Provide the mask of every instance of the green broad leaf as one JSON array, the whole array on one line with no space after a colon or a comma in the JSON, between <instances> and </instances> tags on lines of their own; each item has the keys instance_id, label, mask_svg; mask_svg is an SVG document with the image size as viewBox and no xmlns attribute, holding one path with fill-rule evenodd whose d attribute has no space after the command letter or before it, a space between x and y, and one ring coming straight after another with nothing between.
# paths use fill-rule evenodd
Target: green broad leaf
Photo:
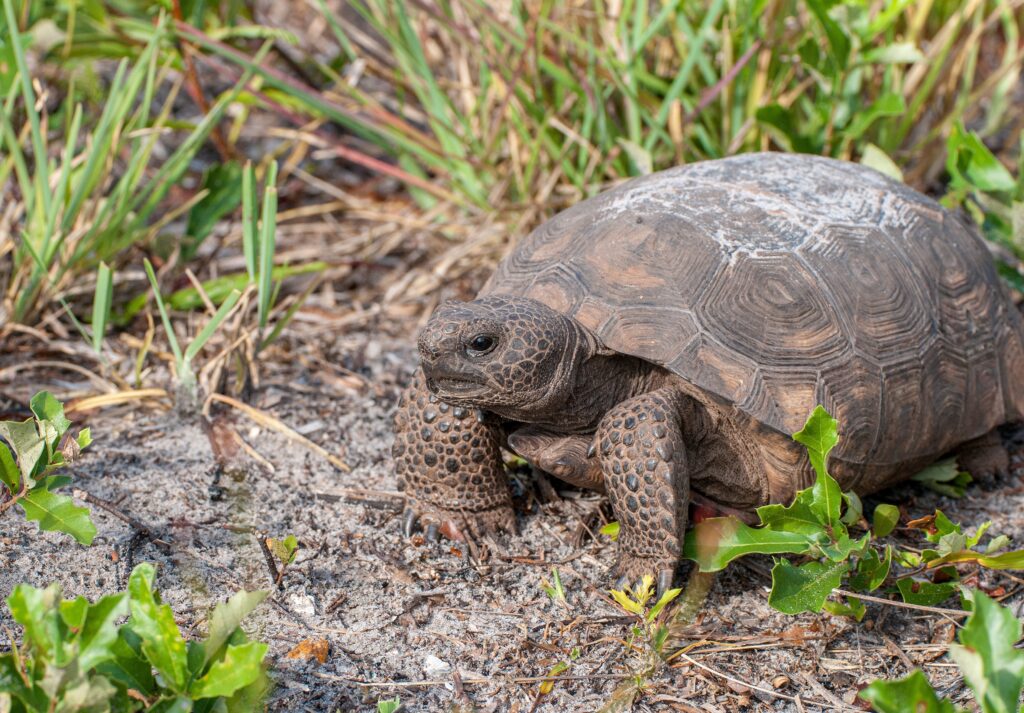
<instances>
[{"instance_id":1,"label":"green broad leaf","mask_svg":"<svg viewBox=\"0 0 1024 713\"><path fill-rule=\"evenodd\" d=\"M913 520L907 523L907 528L921 530L927 541L934 543L939 543L945 536L956 533L961 533L962 529L959 524L953 522L939 510L936 510L934 514Z\"/></svg>"},{"instance_id":2,"label":"green broad leaf","mask_svg":"<svg viewBox=\"0 0 1024 713\"><path fill-rule=\"evenodd\" d=\"M250 642L239 646L229 645L223 657L212 664L206 674L192 683L188 691L192 697L198 699L232 695L236 691L255 682L262 672L262 662L268 648L266 644L258 642Z\"/></svg>"},{"instance_id":3,"label":"green broad leaf","mask_svg":"<svg viewBox=\"0 0 1024 713\"><path fill-rule=\"evenodd\" d=\"M947 169L951 176L954 187L963 187L983 191L1013 191L1016 187L1016 182L1010 172L992 153L975 133L966 131L961 122L957 122L953 127L947 142Z\"/></svg>"},{"instance_id":4,"label":"green broad leaf","mask_svg":"<svg viewBox=\"0 0 1024 713\"><path fill-rule=\"evenodd\" d=\"M954 458L948 458L932 464L913 476L912 479L923 484L930 489L946 496L956 498L962 497L972 479L968 473L960 470Z\"/></svg>"},{"instance_id":5,"label":"green broad leaf","mask_svg":"<svg viewBox=\"0 0 1024 713\"><path fill-rule=\"evenodd\" d=\"M890 680L877 680L859 692L859 697L870 703L877 713L956 713L956 709L952 702L939 698L922 671L918 669L902 679Z\"/></svg>"},{"instance_id":6,"label":"green broad leaf","mask_svg":"<svg viewBox=\"0 0 1024 713\"><path fill-rule=\"evenodd\" d=\"M852 491L846 491L842 493L845 509L841 519L844 525L852 525L860 521L863 517L863 504L859 496Z\"/></svg>"},{"instance_id":7,"label":"green broad leaf","mask_svg":"<svg viewBox=\"0 0 1024 713\"><path fill-rule=\"evenodd\" d=\"M0 435L13 450L22 478L28 481L29 487L34 485L34 475L41 470L44 464L41 463L46 450L45 440L39 435L34 419L29 419L21 422L7 421L0 421Z\"/></svg>"},{"instance_id":8,"label":"green broad leaf","mask_svg":"<svg viewBox=\"0 0 1024 713\"><path fill-rule=\"evenodd\" d=\"M79 433L76 439L76 442L80 450L83 450L93 443L91 433L90 428L83 428Z\"/></svg>"},{"instance_id":9,"label":"green broad leaf","mask_svg":"<svg viewBox=\"0 0 1024 713\"><path fill-rule=\"evenodd\" d=\"M131 628L142 641L141 649L144 656L163 677L167 687L178 693L185 693L187 677L187 661L185 644L169 606L160 602L159 595L152 589L156 570L150 563L142 563L135 567L129 578L128 592L130 596Z\"/></svg>"},{"instance_id":10,"label":"green broad leaf","mask_svg":"<svg viewBox=\"0 0 1024 713\"><path fill-rule=\"evenodd\" d=\"M961 562L974 562L986 568L997 570L1024 570L1024 550L1018 550L995 555L989 555L971 550L962 550L947 554L928 563L929 568L935 567L945 564Z\"/></svg>"},{"instance_id":11,"label":"green broad leaf","mask_svg":"<svg viewBox=\"0 0 1024 713\"><path fill-rule=\"evenodd\" d=\"M182 261L189 261L219 220L237 208L242 199L241 167L235 160L222 163L216 163L205 171L200 182L199 189L207 191L206 195L195 204L189 212L186 228L187 237L182 243Z\"/></svg>"},{"instance_id":12,"label":"green broad leaf","mask_svg":"<svg viewBox=\"0 0 1024 713\"><path fill-rule=\"evenodd\" d=\"M906 110L906 105L902 94L888 93L882 95L869 107L856 115L850 125L843 133L848 139L855 140L861 137L877 120L889 116L898 116L904 114Z\"/></svg>"},{"instance_id":13,"label":"green broad leaf","mask_svg":"<svg viewBox=\"0 0 1024 713\"><path fill-rule=\"evenodd\" d=\"M668 604L675 600L683 590L679 588L674 588L665 591L648 613L646 618L648 622L653 622Z\"/></svg>"},{"instance_id":14,"label":"green broad leaf","mask_svg":"<svg viewBox=\"0 0 1024 713\"><path fill-rule=\"evenodd\" d=\"M0 442L0 481L7 487L9 492L13 494L19 491L21 480L21 476L16 461L8 448L4 443Z\"/></svg>"},{"instance_id":15,"label":"green broad leaf","mask_svg":"<svg viewBox=\"0 0 1024 713\"><path fill-rule=\"evenodd\" d=\"M60 707L55 710L63 711L77 711L108 710L109 700L117 694L117 689L104 677L100 675L92 675L90 676L83 676L75 682L69 684L60 691Z\"/></svg>"},{"instance_id":16,"label":"green broad leaf","mask_svg":"<svg viewBox=\"0 0 1024 713\"><path fill-rule=\"evenodd\" d=\"M812 490L813 499L809 507L821 523L833 527L841 527L840 516L842 493L838 483L827 473L827 461L829 453L838 441L837 423L822 406L817 405L802 430L793 435L793 439L805 446L812 466L816 472L817 478Z\"/></svg>"},{"instance_id":17,"label":"green broad leaf","mask_svg":"<svg viewBox=\"0 0 1024 713\"><path fill-rule=\"evenodd\" d=\"M147 709L147 713L190 713L193 711L194 703L191 697L182 695L172 699L162 699L153 706Z\"/></svg>"},{"instance_id":18,"label":"green broad leaf","mask_svg":"<svg viewBox=\"0 0 1024 713\"><path fill-rule=\"evenodd\" d=\"M606 535L613 541L617 541L621 528L620 523L616 521L612 521L601 527L599 531L602 534Z\"/></svg>"},{"instance_id":19,"label":"green broad leaf","mask_svg":"<svg viewBox=\"0 0 1024 713\"><path fill-rule=\"evenodd\" d=\"M232 634L240 625L241 621L253 611L268 595L269 591L261 590L252 592L241 591L235 594L226 602L217 605L210 616L209 633L207 639L203 642L204 650L203 666L218 655Z\"/></svg>"},{"instance_id":20,"label":"green broad leaf","mask_svg":"<svg viewBox=\"0 0 1024 713\"><path fill-rule=\"evenodd\" d=\"M264 667L256 680L250 684L236 691L230 698L223 700L226 713L248 713L265 710L264 702L272 687L272 683Z\"/></svg>"},{"instance_id":21,"label":"green broad leaf","mask_svg":"<svg viewBox=\"0 0 1024 713\"><path fill-rule=\"evenodd\" d=\"M966 541L967 547L975 547L980 541L984 535L990 528L992 525L992 521L986 521L976 528L975 533L966 537Z\"/></svg>"},{"instance_id":22,"label":"green broad leaf","mask_svg":"<svg viewBox=\"0 0 1024 713\"><path fill-rule=\"evenodd\" d=\"M19 660L12 652L0 655L0 711L7 713L11 711L42 711L47 710L49 702L44 693L37 687L30 688L26 686ZM19 703L21 707L16 707L14 703Z\"/></svg>"},{"instance_id":23,"label":"green broad leaf","mask_svg":"<svg viewBox=\"0 0 1024 713\"><path fill-rule=\"evenodd\" d=\"M949 655L958 664L965 679L975 693L977 702L985 713L1017 713L1021 692L1024 687L1024 653L1013 646L1021 635L1021 624L1008 608L1001 606L980 591L969 589L966 593L973 604L973 610L959 634L960 645L950 645Z\"/></svg>"},{"instance_id":24,"label":"green broad leaf","mask_svg":"<svg viewBox=\"0 0 1024 713\"><path fill-rule=\"evenodd\" d=\"M803 534L764 528L752 528L734 517L723 517L704 520L686 533L683 549L683 557L697 562L702 572L712 572L721 570L733 560L748 554L803 554L809 552L815 541Z\"/></svg>"},{"instance_id":25,"label":"green broad leaf","mask_svg":"<svg viewBox=\"0 0 1024 713\"><path fill-rule=\"evenodd\" d=\"M57 608L62 596L60 584L54 583L42 590L26 584L17 584L6 600L12 618L23 627L25 640L47 659L54 660L58 659L59 649L63 644L66 632L57 613Z\"/></svg>"},{"instance_id":26,"label":"green broad leaf","mask_svg":"<svg viewBox=\"0 0 1024 713\"><path fill-rule=\"evenodd\" d=\"M862 601L855 597L846 597L844 601L837 601L827 600L824 604L824 609L834 616L845 616L860 622L863 618L866 612L866 608Z\"/></svg>"},{"instance_id":27,"label":"green broad leaf","mask_svg":"<svg viewBox=\"0 0 1024 713\"><path fill-rule=\"evenodd\" d=\"M813 499L811 488L798 492L792 504L785 506L777 504L771 504L763 506L757 508L757 513L763 526L768 527L776 531L783 531L802 534L812 537L819 536L827 538L827 533L811 506Z\"/></svg>"},{"instance_id":28,"label":"green broad leaf","mask_svg":"<svg viewBox=\"0 0 1024 713\"><path fill-rule=\"evenodd\" d=\"M886 545L884 558L873 548L869 548L858 561L856 569L850 579L850 587L857 591L866 592L873 591L880 587L888 575L891 565L893 553L892 545Z\"/></svg>"},{"instance_id":29,"label":"green broad leaf","mask_svg":"<svg viewBox=\"0 0 1024 713\"><path fill-rule=\"evenodd\" d=\"M958 532L954 532L942 536L939 540L938 545L937 552L940 557L945 556L949 554L962 552L967 549L967 537L962 533Z\"/></svg>"},{"instance_id":30,"label":"green broad leaf","mask_svg":"<svg viewBox=\"0 0 1024 713\"><path fill-rule=\"evenodd\" d=\"M396 697L393 699L382 700L377 702L377 713L396 713L399 709L401 705L400 698Z\"/></svg>"},{"instance_id":31,"label":"green broad leaf","mask_svg":"<svg viewBox=\"0 0 1024 713\"><path fill-rule=\"evenodd\" d=\"M916 63L924 59L923 53L911 42L897 42L887 45L866 50L863 55L863 62L870 64L911 64Z\"/></svg>"},{"instance_id":32,"label":"green broad leaf","mask_svg":"<svg viewBox=\"0 0 1024 713\"><path fill-rule=\"evenodd\" d=\"M111 680L121 684L127 688L135 689L147 697L156 693L156 681L152 672L152 667L125 638L134 637L129 625L121 626L118 637L111 647L113 658L98 664L96 670Z\"/></svg>"},{"instance_id":33,"label":"green broad leaf","mask_svg":"<svg viewBox=\"0 0 1024 713\"><path fill-rule=\"evenodd\" d=\"M287 565L293 562L297 551L298 545L297 538L293 535L289 535L281 540L270 538L266 538L266 543L268 548L281 563Z\"/></svg>"},{"instance_id":34,"label":"green broad leaf","mask_svg":"<svg viewBox=\"0 0 1024 713\"><path fill-rule=\"evenodd\" d=\"M772 588L768 601L770 606L786 614L796 614L804 612L820 612L829 594L841 584L843 574L848 570L848 562L822 562L812 561L798 567L791 564L788 560L780 559L772 569Z\"/></svg>"},{"instance_id":35,"label":"green broad leaf","mask_svg":"<svg viewBox=\"0 0 1024 713\"><path fill-rule=\"evenodd\" d=\"M88 606L85 613L85 619L75 638L78 648L78 666L86 672L99 664L115 657L114 645L118 639L118 629L117 620L128 613L127 595L123 593L103 597L94 604Z\"/></svg>"},{"instance_id":36,"label":"green broad leaf","mask_svg":"<svg viewBox=\"0 0 1024 713\"><path fill-rule=\"evenodd\" d=\"M64 600L59 603L59 611L61 618L67 627L72 633L77 632L83 627L88 613L89 603L85 597L80 596L73 600Z\"/></svg>"},{"instance_id":37,"label":"green broad leaf","mask_svg":"<svg viewBox=\"0 0 1024 713\"><path fill-rule=\"evenodd\" d=\"M95 526L91 520L89 510L84 507L76 506L70 497L50 491L44 487L33 490L18 502L18 506L22 508L28 521L38 521L40 530L62 532L70 535L83 545L90 546L97 531Z\"/></svg>"},{"instance_id":38,"label":"green broad leaf","mask_svg":"<svg viewBox=\"0 0 1024 713\"><path fill-rule=\"evenodd\" d=\"M902 183L904 179L902 171L896 163L879 147L871 143L866 143L862 148L860 163Z\"/></svg>"},{"instance_id":39,"label":"green broad leaf","mask_svg":"<svg viewBox=\"0 0 1024 713\"><path fill-rule=\"evenodd\" d=\"M872 528L874 536L880 538L885 537L891 533L899 522L900 512L898 507L890 504L880 504L875 509L872 520Z\"/></svg>"},{"instance_id":40,"label":"green broad leaf","mask_svg":"<svg viewBox=\"0 0 1024 713\"><path fill-rule=\"evenodd\" d=\"M951 583L943 583L937 584L922 580L908 578L897 580L897 586L901 596L906 603L927 606L934 606L946 600L956 592L956 586Z\"/></svg>"},{"instance_id":41,"label":"green broad leaf","mask_svg":"<svg viewBox=\"0 0 1024 713\"><path fill-rule=\"evenodd\" d=\"M758 108L755 113L755 118L765 131L786 151L802 153L820 153L820 144L812 137L806 136L800 132L799 123L795 121L793 112L776 103L772 103Z\"/></svg>"},{"instance_id":42,"label":"green broad leaf","mask_svg":"<svg viewBox=\"0 0 1024 713\"><path fill-rule=\"evenodd\" d=\"M51 450L56 450L59 444L60 439L71 425L70 421L65 416L63 404L47 391L41 391L34 395L30 402L30 407L33 413L39 421L44 423L46 441Z\"/></svg>"},{"instance_id":43,"label":"green broad leaf","mask_svg":"<svg viewBox=\"0 0 1024 713\"><path fill-rule=\"evenodd\" d=\"M1006 535L1000 535L991 539L985 547L985 554L992 554L1009 545L1011 539Z\"/></svg>"},{"instance_id":44,"label":"green broad leaf","mask_svg":"<svg viewBox=\"0 0 1024 713\"><path fill-rule=\"evenodd\" d=\"M846 532L842 532L835 542L819 546L820 551L829 559L835 562L841 562L847 560L853 552L863 552L868 545L870 537L867 533L858 540L851 539Z\"/></svg>"},{"instance_id":45,"label":"green broad leaf","mask_svg":"<svg viewBox=\"0 0 1024 713\"><path fill-rule=\"evenodd\" d=\"M635 172L633 175L647 175L653 172L653 159L650 153L645 148L638 144L625 138L619 137L616 141L623 149L633 165Z\"/></svg>"}]
</instances>

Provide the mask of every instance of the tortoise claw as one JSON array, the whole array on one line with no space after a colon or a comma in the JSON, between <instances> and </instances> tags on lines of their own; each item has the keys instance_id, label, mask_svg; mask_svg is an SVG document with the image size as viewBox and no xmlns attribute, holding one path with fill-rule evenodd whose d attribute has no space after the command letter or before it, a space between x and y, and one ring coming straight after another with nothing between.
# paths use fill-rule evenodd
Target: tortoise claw
<instances>
[{"instance_id":1,"label":"tortoise claw","mask_svg":"<svg viewBox=\"0 0 1024 713\"><path fill-rule=\"evenodd\" d=\"M425 540L430 543L435 543L439 540L440 532L440 526L436 523L432 523L427 526L424 536Z\"/></svg>"},{"instance_id":2,"label":"tortoise claw","mask_svg":"<svg viewBox=\"0 0 1024 713\"><path fill-rule=\"evenodd\" d=\"M402 531L407 538L412 536L416 528L418 522L418 518L415 512L411 509L407 509L404 514L403 519Z\"/></svg>"},{"instance_id":3,"label":"tortoise claw","mask_svg":"<svg viewBox=\"0 0 1024 713\"><path fill-rule=\"evenodd\" d=\"M623 575L616 579L612 589L620 591L624 591L630 584L628 576Z\"/></svg>"},{"instance_id":4,"label":"tortoise claw","mask_svg":"<svg viewBox=\"0 0 1024 713\"><path fill-rule=\"evenodd\" d=\"M674 572L670 569L663 569L659 571L657 578L657 583L656 596L658 600L671 588L674 578Z\"/></svg>"}]
</instances>

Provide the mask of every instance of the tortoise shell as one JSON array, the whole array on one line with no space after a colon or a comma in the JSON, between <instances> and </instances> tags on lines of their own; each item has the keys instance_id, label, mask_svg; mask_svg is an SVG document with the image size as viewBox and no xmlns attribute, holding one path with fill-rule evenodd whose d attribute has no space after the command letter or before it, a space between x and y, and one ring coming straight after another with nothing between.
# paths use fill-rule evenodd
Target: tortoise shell
<instances>
[{"instance_id":1,"label":"tortoise shell","mask_svg":"<svg viewBox=\"0 0 1024 713\"><path fill-rule=\"evenodd\" d=\"M927 460L1024 413L1024 340L1021 316L1006 294L984 242L962 221L927 197L865 166L819 157L762 152L687 165L637 179L575 205L534 230L503 261L480 295L527 295L579 320L610 349L661 365L716 400L783 434L796 433L818 402L839 420L842 438L834 456L847 463L889 467Z\"/></svg>"}]
</instances>

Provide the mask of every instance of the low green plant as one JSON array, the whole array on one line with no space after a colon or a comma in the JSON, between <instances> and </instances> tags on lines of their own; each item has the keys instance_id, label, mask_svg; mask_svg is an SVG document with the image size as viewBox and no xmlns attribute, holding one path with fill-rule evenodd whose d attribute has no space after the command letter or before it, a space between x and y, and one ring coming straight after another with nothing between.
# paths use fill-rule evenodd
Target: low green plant
<instances>
[{"instance_id":1,"label":"low green plant","mask_svg":"<svg viewBox=\"0 0 1024 713\"><path fill-rule=\"evenodd\" d=\"M674 627L678 623L676 612L668 609L669 605L678 598L683 589L669 589L655 600L654 577L646 574L636 586L610 591L612 598L622 610L634 619L626 644L627 649L636 656L628 678L617 687L600 712L609 713L630 710L633 703L646 687L647 683L667 661Z\"/></svg>"},{"instance_id":2,"label":"low green plant","mask_svg":"<svg viewBox=\"0 0 1024 713\"><path fill-rule=\"evenodd\" d=\"M396 696L394 699L389 699L378 701L377 706L377 713L397 713L401 708L401 703L400 698Z\"/></svg>"},{"instance_id":3,"label":"low green plant","mask_svg":"<svg viewBox=\"0 0 1024 713\"><path fill-rule=\"evenodd\" d=\"M552 567L552 579L550 583L544 578L541 582L541 588L554 603L563 606L568 606L566 594L561 581L560 575L556 567Z\"/></svg>"},{"instance_id":4,"label":"low green plant","mask_svg":"<svg viewBox=\"0 0 1024 713\"><path fill-rule=\"evenodd\" d=\"M90 429L82 429L76 437L65 438L72 423L65 416L63 405L49 392L41 391L29 401L33 417L23 421L0 421L0 517L15 506L22 510L27 520L38 522L40 530L63 532L70 535L83 545L90 545L97 531L87 508L76 506L69 496L55 491L72 483L70 476L55 474L66 465L83 449L91 444Z\"/></svg>"},{"instance_id":5,"label":"low green plant","mask_svg":"<svg viewBox=\"0 0 1024 713\"><path fill-rule=\"evenodd\" d=\"M6 601L11 616L21 628L21 644L0 655L0 710L16 713L43 711L108 711L119 713L135 711L212 713L216 711L247 713L257 709L270 686L263 662L268 645L250 640L238 625L268 594L263 591L237 593L210 613L208 637L200 641L184 641L170 608L154 588L155 567L142 562L130 574L127 591L106 596L92 604L83 597L64 599L58 583L41 590L25 584L17 585Z\"/></svg>"},{"instance_id":6,"label":"low green plant","mask_svg":"<svg viewBox=\"0 0 1024 713\"><path fill-rule=\"evenodd\" d=\"M217 330L234 308L241 296L237 290L232 290L205 326L188 345L184 351L182 351L161 294L156 274L149 260L145 258L144 265L147 276L150 282L168 342L175 360L175 374L180 390L179 396L186 401L194 401L197 395L197 384L192 365L193 360Z\"/></svg>"},{"instance_id":7,"label":"low green plant","mask_svg":"<svg viewBox=\"0 0 1024 713\"><path fill-rule=\"evenodd\" d=\"M940 512L908 523L908 527L920 531L931 546L919 551L899 548L878 541L892 531L899 520L899 510L885 503L875 509L870 527L865 520L860 499L853 492L843 492L827 470L827 457L838 441L837 423L821 406L817 406L803 429L792 437L805 446L817 477L812 487L798 492L790 505L767 505L757 509L760 527L752 527L733 517L709 518L688 531L684 545L684 556L697 562L702 572L720 571L732 561L747 554L791 554L805 557L799 564L782 557L774 563L769 605L787 614L822 610L830 594L845 582L854 591L871 592L887 584L908 603L934 605L953 595L958 574L954 564L968 562L994 569L1024 568L1024 550L1004 551L1010 540L1005 536L991 537L983 549L978 546L991 525L986 521L971 536ZM832 612L860 618L864 612L862 603L850 596L846 602L827 602ZM917 569L916 574L942 574L939 582L907 574L894 577L890 572L893 563Z\"/></svg>"},{"instance_id":8,"label":"low green plant","mask_svg":"<svg viewBox=\"0 0 1024 713\"><path fill-rule=\"evenodd\" d=\"M959 644L951 645L949 655L959 667L965 680L974 692L975 702L982 713L1016 713L1024 710L1020 703L1021 693L1024 688L1024 652L1014 647L1021 635L1021 623L1008 608L997 603L980 591L964 589L964 595L971 608L971 613L958 635ZM917 669L907 676L896 680L876 680L859 693L860 697L871 704L877 713L958 713L966 710L939 696L921 670Z\"/></svg>"},{"instance_id":9,"label":"low green plant","mask_svg":"<svg viewBox=\"0 0 1024 713\"><path fill-rule=\"evenodd\" d=\"M1016 178L993 154L976 133L965 130L961 123L956 123L947 140L946 168L950 178L949 189L943 201L949 207L963 206L980 227L986 238L1010 251L1017 260L1024 259L1024 135L1020 136L1016 172ZM1000 259L1000 272L1017 290L1024 289L1024 279L1013 264Z\"/></svg>"}]
</instances>

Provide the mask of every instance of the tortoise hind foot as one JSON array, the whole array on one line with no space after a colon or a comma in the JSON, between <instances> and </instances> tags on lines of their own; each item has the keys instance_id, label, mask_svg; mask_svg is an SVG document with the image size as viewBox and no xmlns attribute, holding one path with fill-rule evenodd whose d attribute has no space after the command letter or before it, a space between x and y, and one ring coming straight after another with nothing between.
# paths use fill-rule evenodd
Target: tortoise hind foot
<instances>
[{"instance_id":1,"label":"tortoise hind foot","mask_svg":"<svg viewBox=\"0 0 1024 713\"><path fill-rule=\"evenodd\" d=\"M956 461L959 468L968 472L974 480L989 485L1010 475L1010 456L997 429L963 444L956 450Z\"/></svg>"},{"instance_id":2,"label":"tortoise hind foot","mask_svg":"<svg viewBox=\"0 0 1024 713\"><path fill-rule=\"evenodd\" d=\"M445 404L427 390L422 373L418 370L412 383L402 395L395 417L395 440L392 448L400 489L406 492L408 508L403 524L405 533L409 534L421 523L432 540L440 533L457 540L484 534L515 534L516 523L499 447L501 434L497 425L479 421L471 410Z\"/></svg>"},{"instance_id":3,"label":"tortoise hind foot","mask_svg":"<svg viewBox=\"0 0 1024 713\"><path fill-rule=\"evenodd\" d=\"M508 444L512 450L533 465L563 481L579 487L600 491L604 491L603 477L598 459L589 455L594 437L582 435L567 435L556 434L536 426L524 426L508 435Z\"/></svg>"},{"instance_id":4,"label":"tortoise hind foot","mask_svg":"<svg viewBox=\"0 0 1024 713\"><path fill-rule=\"evenodd\" d=\"M620 524L618 543L620 551L615 573L634 583L645 575L652 575L658 582L672 581L680 556L688 516L689 482L681 425L680 395L669 387L623 401L606 414L597 430L597 451L614 514Z\"/></svg>"}]
</instances>

